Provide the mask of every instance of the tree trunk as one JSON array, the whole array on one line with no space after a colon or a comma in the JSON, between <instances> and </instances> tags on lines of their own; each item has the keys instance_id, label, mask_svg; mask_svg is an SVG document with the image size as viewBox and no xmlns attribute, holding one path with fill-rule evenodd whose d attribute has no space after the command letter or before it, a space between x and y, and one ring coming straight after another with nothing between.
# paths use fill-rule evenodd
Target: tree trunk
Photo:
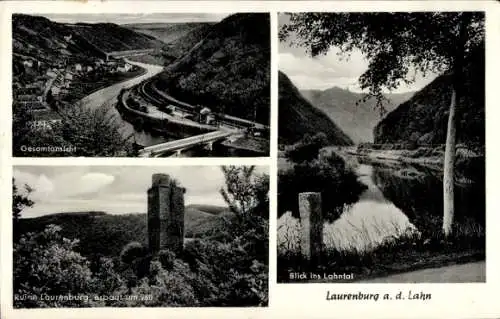
<instances>
[{"instance_id":1,"label":"tree trunk","mask_svg":"<svg viewBox=\"0 0 500 319\"><path fill-rule=\"evenodd\" d=\"M452 234L452 230L454 215L454 172L456 148L456 117L457 95L456 89L453 87L450 105L448 122L446 142L444 160L443 192L443 230L445 237L447 237Z\"/></svg>"}]
</instances>

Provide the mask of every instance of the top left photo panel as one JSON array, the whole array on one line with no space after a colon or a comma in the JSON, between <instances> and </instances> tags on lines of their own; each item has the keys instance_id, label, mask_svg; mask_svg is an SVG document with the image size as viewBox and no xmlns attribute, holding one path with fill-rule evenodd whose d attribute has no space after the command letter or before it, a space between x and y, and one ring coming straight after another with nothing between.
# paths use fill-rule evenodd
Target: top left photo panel
<instances>
[{"instance_id":1,"label":"top left photo panel","mask_svg":"<svg viewBox=\"0 0 500 319\"><path fill-rule=\"evenodd\" d=\"M135 14L12 14L12 156L20 157L268 157L270 149L270 52L270 13L139 13Z\"/></svg>"}]
</instances>

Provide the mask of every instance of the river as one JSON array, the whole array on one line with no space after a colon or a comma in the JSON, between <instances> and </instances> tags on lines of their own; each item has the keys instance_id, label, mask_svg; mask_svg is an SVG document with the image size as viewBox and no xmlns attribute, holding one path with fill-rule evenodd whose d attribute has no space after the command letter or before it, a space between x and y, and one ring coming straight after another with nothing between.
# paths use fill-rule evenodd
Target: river
<instances>
[{"instance_id":1,"label":"river","mask_svg":"<svg viewBox=\"0 0 500 319\"><path fill-rule=\"evenodd\" d=\"M325 223L323 239L326 247L335 247L342 250L369 250L375 247L387 239L397 237L404 233L424 233L430 230L430 225L439 227L442 220L443 199L442 182L442 173L434 170L406 165L397 165L393 163L385 165L361 161L356 156L348 157L348 161L355 169L359 181L366 186L356 202L342 207L342 213L339 218L331 223ZM484 176L468 176L470 183L464 184L455 184L455 215L457 221L468 220L484 228L485 220L485 185ZM289 232L286 236L294 241L298 235L295 231L299 222L288 213L280 217L278 224L287 226ZM278 234L278 240L285 241L285 234ZM296 245L287 242L287 246L296 249Z\"/></svg>"},{"instance_id":2,"label":"river","mask_svg":"<svg viewBox=\"0 0 500 319\"><path fill-rule=\"evenodd\" d=\"M120 115L114 106L117 102L117 98L122 88L129 88L140 83L145 80L150 78L161 72L164 68L161 66L148 64L127 60L127 62L145 69L146 73L142 75L107 87L97 91L87 96L80 101L83 106L87 108L94 109L106 105L111 106L109 109L111 113L115 116L117 122L120 125L122 134L126 137L133 135L136 143L144 146L148 146L161 143L167 141L167 139L161 136L155 136L143 131L139 131L135 130L132 124L122 119Z\"/></svg>"}]
</instances>

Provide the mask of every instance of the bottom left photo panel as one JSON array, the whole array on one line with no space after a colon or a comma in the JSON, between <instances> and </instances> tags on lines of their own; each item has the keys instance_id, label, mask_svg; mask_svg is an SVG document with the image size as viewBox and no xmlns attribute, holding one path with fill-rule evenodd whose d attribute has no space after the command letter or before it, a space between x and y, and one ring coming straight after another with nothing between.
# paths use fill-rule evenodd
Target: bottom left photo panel
<instances>
[{"instance_id":1,"label":"bottom left photo panel","mask_svg":"<svg viewBox=\"0 0 500 319\"><path fill-rule=\"evenodd\" d=\"M267 166L23 166L13 166L13 308L110 307L263 307L268 305L269 170Z\"/></svg>"}]
</instances>

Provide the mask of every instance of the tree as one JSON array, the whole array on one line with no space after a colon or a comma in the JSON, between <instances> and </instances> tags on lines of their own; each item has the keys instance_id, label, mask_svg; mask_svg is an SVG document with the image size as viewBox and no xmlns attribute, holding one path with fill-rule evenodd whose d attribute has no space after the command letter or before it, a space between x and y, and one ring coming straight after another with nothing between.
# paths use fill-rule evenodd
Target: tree
<instances>
[{"instance_id":1,"label":"tree","mask_svg":"<svg viewBox=\"0 0 500 319\"><path fill-rule=\"evenodd\" d=\"M92 274L87 260L74 250L79 241L63 238L60 234L61 226L50 225L41 233L29 233L22 235L18 243L14 244L13 264L14 293L21 296L26 295L35 296L50 295L48 296L87 294L93 293L92 289ZM82 299L70 300L47 299L39 298L33 300L29 299L15 299L14 307L28 307L89 306L89 303Z\"/></svg>"},{"instance_id":2,"label":"tree","mask_svg":"<svg viewBox=\"0 0 500 319\"><path fill-rule=\"evenodd\" d=\"M241 220L252 215L262 216L267 220L269 211L268 202L269 181L267 174L255 174L255 166L222 166L222 170L224 174L226 186L220 190L221 194L233 213Z\"/></svg>"},{"instance_id":3,"label":"tree","mask_svg":"<svg viewBox=\"0 0 500 319\"><path fill-rule=\"evenodd\" d=\"M122 156L132 154L133 150L131 141L132 135L124 136L122 132L123 128L111 110L112 106L108 104L101 105L99 108L91 109L79 104L75 105L67 108L59 113L62 118L62 122L59 127L54 129L54 134L61 136L66 142L73 146L75 150L73 156Z\"/></svg>"},{"instance_id":4,"label":"tree","mask_svg":"<svg viewBox=\"0 0 500 319\"><path fill-rule=\"evenodd\" d=\"M12 180L12 194L13 198L12 205L12 216L14 221L17 222L21 216L21 211L28 207L33 207L34 203L28 196L33 190L29 185L25 185L24 187L26 191L26 195L20 193L16 185L14 177Z\"/></svg>"},{"instance_id":5,"label":"tree","mask_svg":"<svg viewBox=\"0 0 500 319\"><path fill-rule=\"evenodd\" d=\"M449 110L444 165L443 188L444 192L443 207L443 231L445 236L451 235L454 215L454 169L455 157L457 104L460 99L465 61L474 49L482 45L484 41L484 12L431 12L409 13L386 13L319 13L289 14L291 21L280 29L280 41L290 39L292 34L297 35L292 44L305 47L308 53L314 56L328 52L331 46L339 47L341 55L347 56L355 50L359 50L369 61L368 69L359 77L360 88L368 91L368 95L377 98L377 107L382 112L386 111L383 105L383 91L396 89L401 83L414 83L416 71L423 74L449 72L452 76L451 97Z\"/></svg>"},{"instance_id":6,"label":"tree","mask_svg":"<svg viewBox=\"0 0 500 319\"><path fill-rule=\"evenodd\" d=\"M19 218L21 217L21 213L24 209L28 207L32 207L35 203L27 196L34 190L28 185L23 186L27 194L20 193L16 185L14 177L12 180L12 208L13 230L13 238L15 243L19 237Z\"/></svg>"}]
</instances>

